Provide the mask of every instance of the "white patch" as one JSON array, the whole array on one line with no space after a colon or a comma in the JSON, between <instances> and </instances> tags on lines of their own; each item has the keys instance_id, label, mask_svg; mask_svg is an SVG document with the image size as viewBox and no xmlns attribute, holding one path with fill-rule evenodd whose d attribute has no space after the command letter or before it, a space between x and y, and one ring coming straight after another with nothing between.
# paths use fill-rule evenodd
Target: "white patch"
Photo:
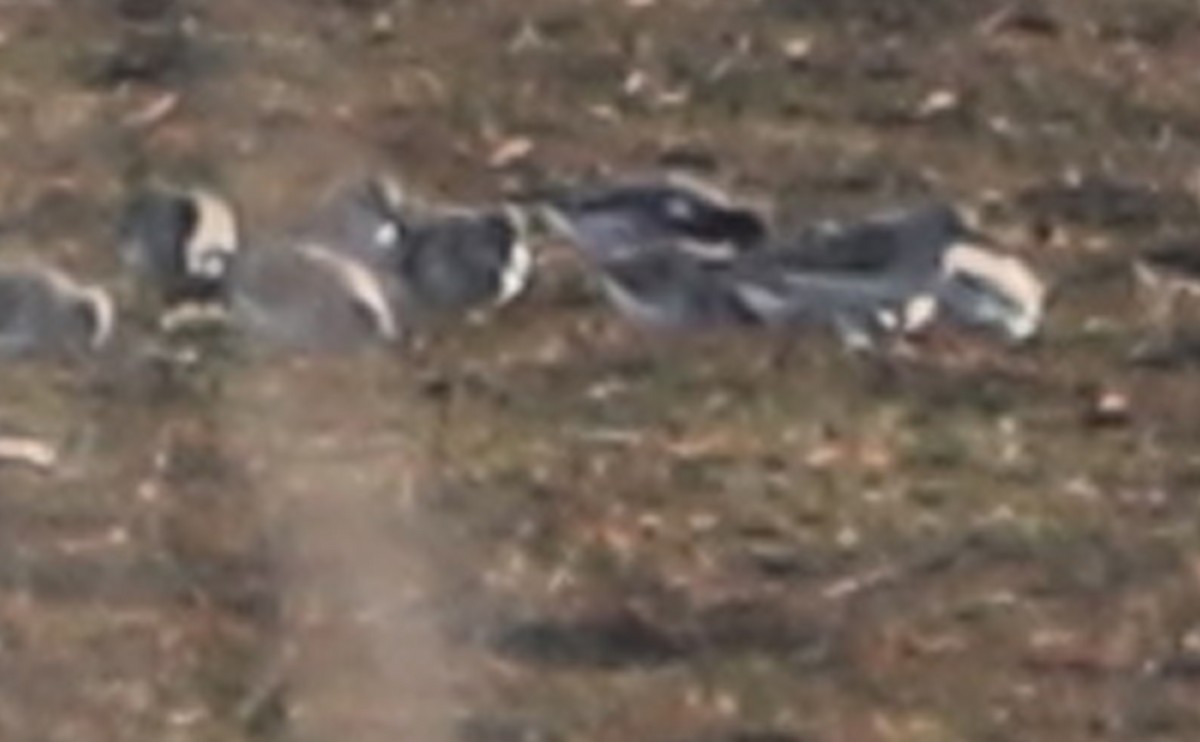
<instances>
[{"instance_id":1,"label":"white patch","mask_svg":"<svg viewBox=\"0 0 1200 742\"><path fill-rule=\"evenodd\" d=\"M24 464L39 469L47 470L52 468L58 463L59 455L57 448L46 442L34 438L5 436L0 436L0 461Z\"/></svg>"},{"instance_id":2,"label":"white patch","mask_svg":"<svg viewBox=\"0 0 1200 742\"><path fill-rule=\"evenodd\" d=\"M31 263L17 270L23 272L28 272L31 278L35 277L44 283L50 294L59 299L78 299L83 298L81 287L78 283L61 271L53 268L44 267Z\"/></svg>"},{"instance_id":3,"label":"white patch","mask_svg":"<svg viewBox=\"0 0 1200 742\"><path fill-rule=\"evenodd\" d=\"M168 333L172 333L185 329L197 329L207 326L219 326L227 324L231 319L227 307L209 302L187 302L173 307L160 318L159 325L161 330Z\"/></svg>"},{"instance_id":4,"label":"white patch","mask_svg":"<svg viewBox=\"0 0 1200 742\"><path fill-rule=\"evenodd\" d=\"M739 283L733 288L740 299L756 314L767 320L778 317L789 312L792 308L790 297L783 295L779 292L767 289L756 283Z\"/></svg>"},{"instance_id":5,"label":"white patch","mask_svg":"<svg viewBox=\"0 0 1200 742\"><path fill-rule=\"evenodd\" d=\"M199 277L215 281L223 277L227 270L228 260L232 252L217 248L217 246L207 246L195 255L194 265L190 267L190 272Z\"/></svg>"},{"instance_id":6,"label":"white patch","mask_svg":"<svg viewBox=\"0 0 1200 742\"><path fill-rule=\"evenodd\" d=\"M519 295L528 284L533 271L533 255L528 245L523 239L519 239L512 245L510 261L502 273L501 278L500 292L496 304L502 305L507 303Z\"/></svg>"},{"instance_id":7,"label":"white patch","mask_svg":"<svg viewBox=\"0 0 1200 742\"><path fill-rule=\"evenodd\" d=\"M527 286L531 278L534 266L533 254L525 238L528 231L528 220L524 213L515 207L510 206L505 208L505 212L515 233L514 241L510 249L510 258L500 277L500 291L496 301L497 306L504 305L518 296Z\"/></svg>"},{"instance_id":8,"label":"white patch","mask_svg":"<svg viewBox=\"0 0 1200 742\"><path fill-rule=\"evenodd\" d=\"M1144 261L1139 260L1134 262L1133 266L1133 270L1136 281L1147 290L1160 290L1166 282L1160 272L1153 267L1149 265Z\"/></svg>"},{"instance_id":9,"label":"white patch","mask_svg":"<svg viewBox=\"0 0 1200 742\"><path fill-rule=\"evenodd\" d=\"M116 312L115 303L108 292L97 286L85 286L80 284L66 274L55 269L30 266L29 270L35 273L44 283L48 292L52 295L57 303L84 303L93 315L94 328L88 340L89 349L99 349L111 339L116 325Z\"/></svg>"},{"instance_id":10,"label":"white patch","mask_svg":"<svg viewBox=\"0 0 1200 742\"><path fill-rule=\"evenodd\" d=\"M681 239L676 243L681 251L690 255L703 262L716 263L732 261L738 254L738 250L730 242L708 242L686 239Z\"/></svg>"},{"instance_id":11,"label":"white patch","mask_svg":"<svg viewBox=\"0 0 1200 742\"><path fill-rule=\"evenodd\" d=\"M214 193L201 189L193 189L187 193L196 208L198 217L194 232L188 239L184 247L186 271L192 275L211 280L220 279L227 270L230 259L237 250L239 242L239 235L236 216L229 203Z\"/></svg>"},{"instance_id":12,"label":"white patch","mask_svg":"<svg viewBox=\"0 0 1200 742\"><path fill-rule=\"evenodd\" d=\"M578 242L578 234L571 220L560 209L548 204L540 206L536 212L536 216L549 232L558 237L573 242Z\"/></svg>"},{"instance_id":13,"label":"white patch","mask_svg":"<svg viewBox=\"0 0 1200 742\"><path fill-rule=\"evenodd\" d=\"M668 174L664 180L669 185L678 189L688 191L701 198L719 206L728 207L731 202L730 196L714 185L689 174L677 171ZM690 205L685 204L690 213Z\"/></svg>"},{"instance_id":14,"label":"white patch","mask_svg":"<svg viewBox=\"0 0 1200 742\"><path fill-rule=\"evenodd\" d=\"M373 237L373 243L375 247L384 250L389 250L397 247L400 241L400 232L399 228L393 221L389 220L380 225L375 231Z\"/></svg>"},{"instance_id":15,"label":"white patch","mask_svg":"<svg viewBox=\"0 0 1200 742\"><path fill-rule=\"evenodd\" d=\"M868 329L860 322L840 313L833 316L833 326L844 347L849 351L863 353L874 350L877 342Z\"/></svg>"},{"instance_id":16,"label":"white patch","mask_svg":"<svg viewBox=\"0 0 1200 742\"><path fill-rule=\"evenodd\" d=\"M116 328L116 311L115 304L110 294L100 287L90 286L79 288L79 295L91 308L93 315L94 328L89 340L89 347L94 350L101 348L111 340Z\"/></svg>"},{"instance_id":17,"label":"white patch","mask_svg":"<svg viewBox=\"0 0 1200 742\"><path fill-rule=\"evenodd\" d=\"M408 199L403 186L397 177L389 175L377 175L372 178L372 182L380 195L386 207L390 210L396 211L403 207Z\"/></svg>"},{"instance_id":18,"label":"white patch","mask_svg":"<svg viewBox=\"0 0 1200 742\"><path fill-rule=\"evenodd\" d=\"M1035 334L1041 323L1047 291L1046 286L1023 261L969 244L961 243L953 246L946 254L942 271L947 275L958 273L968 275L983 283L1020 308L1018 312L1001 320L1007 333L1016 340L1025 340Z\"/></svg>"},{"instance_id":19,"label":"white patch","mask_svg":"<svg viewBox=\"0 0 1200 742\"><path fill-rule=\"evenodd\" d=\"M378 279L367 269L358 263L334 254L323 248L316 245L306 245L299 248L304 255L318 264L330 270L348 292L352 300L366 309L371 317L375 330L379 336L389 341L396 340L399 336L396 319L385 292Z\"/></svg>"},{"instance_id":20,"label":"white patch","mask_svg":"<svg viewBox=\"0 0 1200 742\"><path fill-rule=\"evenodd\" d=\"M937 298L931 294L920 294L908 300L903 307L900 326L901 330L906 333L917 332L928 326L936 318L938 307Z\"/></svg>"}]
</instances>

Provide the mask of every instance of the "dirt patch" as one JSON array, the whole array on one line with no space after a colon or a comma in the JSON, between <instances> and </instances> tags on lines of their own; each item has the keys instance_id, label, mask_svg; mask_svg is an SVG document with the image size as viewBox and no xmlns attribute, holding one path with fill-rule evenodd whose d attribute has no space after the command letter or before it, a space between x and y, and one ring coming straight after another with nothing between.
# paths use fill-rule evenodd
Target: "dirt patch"
<instances>
[{"instance_id":1,"label":"dirt patch","mask_svg":"<svg viewBox=\"0 0 1200 742\"><path fill-rule=\"evenodd\" d=\"M1061 283L1042 340L1020 351L949 332L923 339L910 354L877 364L843 356L826 337L644 336L611 317L556 245L542 246L548 270L529 297L492 319L431 333L407 353L321 363L226 356L183 368L135 355L80 369L2 368L0 430L53 442L61 456L54 472L0 462L0 729L3 739L382 739L699 741L1196 738L1197 647L1196 386L1186 363L1132 366L1129 354L1154 328L1125 266L1133 249L1196 232L1200 109L1195 87L1200 12L1186 0L1011 2L778 2L532 0L528 2L128 0L92 4L11 3L0 6L0 252L38 256L106 281L134 304L111 249L112 219L125 183L148 172L211 178L237 197L256 237L296 218L331 181L370 166L392 167L428 193L477 202L587 173L683 165L765 200L785 223L944 196L975 206L997 240ZM126 349L151 334L140 320L127 325Z\"/></svg>"}]
</instances>

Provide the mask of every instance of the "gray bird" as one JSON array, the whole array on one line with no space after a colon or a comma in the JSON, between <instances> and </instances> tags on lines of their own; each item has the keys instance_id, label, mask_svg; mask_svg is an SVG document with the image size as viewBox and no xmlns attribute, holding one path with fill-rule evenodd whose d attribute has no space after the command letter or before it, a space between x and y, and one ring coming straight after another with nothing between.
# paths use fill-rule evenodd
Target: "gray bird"
<instances>
[{"instance_id":1,"label":"gray bird","mask_svg":"<svg viewBox=\"0 0 1200 742\"><path fill-rule=\"evenodd\" d=\"M955 209L942 203L878 213L858 222L824 224L776 244L773 248L749 254L732 262L729 273L739 295L766 323L822 323L834 326L848 346L871 347L884 334L918 329L940 312L965 324L997 329L1016 341L1032 336L1040 323L1045 294L1044 286L1023 263L980 246L982 238L967 227Z\"/></svg>"},{"instance_id":2,"label":"gray bird","mask_svg":"<svg viewBox=\"0 0 1200 742\"><path fill-rule=\"evenodd\" d=\"M757 252L743 259L743 264L758 261L770 269L799 273L819 273L863 277L887 277L906 286L922 283L939 271L945 254L953 245L976 237L966 225L957 210L946 204L935 203L877 213L854 221L828 221L785 237L772 239L769 249Z\"/></svg>"},{"instance_id":3,"label":"gray bird","mask_svg":"<svg viewBox=\"0 0 1200 742\"><path fill-rule=\"evenodd\" d=\"M98 286L81 284L59 270L40 266L27 265L0 268L0 358L33 357L79 357L100 349L112 338L116 321L114 302L108 293Z\"/></svg>"},{"instance_id":4,"label":"gray bird","mask_svg":"<svg viewBox=\"0 0 1200 742\"><path fill-rule=\"evenodd\" d=\"M904 328L909 322L909 312L932 301L931 297L941 277L946 253L970 233L955 210L941 203L879 213L854 222L826 222L790 236L773 240L769 248L740 256L729 262L728 279L745 304L767 325L808 324L833 326L849 348L873 347L882 335Z\"/></svg>"},{"instance_id":5,"label":"gray bird","mask_svg":"<svg viewBox=\"0 0 1200 742\"><path fill-rule=\"evenodd\" d=\"M922 295L897 292L886 278L813 271L797 272L763 270L761 263L752 270L740 270L737 265L724 272L724 279L741 302L758 321L767 326L827 326L835 330L844 344L850 349L863 350L875 347L882 337L898 329L903 322L909 303Z\"/></svg>"},{"instance_id":6,"label":"gray bird","mask_svg":"<svg viewBox=\"0 0 1200 742\"><path fill-rule=\"evenodd\" d=\"M503 306L520 295L531 281L533 259L528 243L525 215L513 206L478 211L458 210L438 210L429 214L414 213L405 215L400 222L401 237L388 276L397 283L400 306L415 316L459 313L481 306Z\"/></svg>"},{"instance_id":7,"label":"gray bird","mask_svg":"<svg viewBox=\"0 0 1200 742\"><path fill-rule=\"evenodd\" d=\"M669 242L661 242L618 257L611 257L598 267L599 280L606 298L617 311L636 324L662 329L680 329L732 325L758 324L758 318L736 291L725 266L702 261Z\"/></svg>"},{"instance_id":8,"label":"gray bird","mask_svg":"<svg viewBox=\"0 0 1200 742\"><path fill-rule=\"evenodd\" d=\"M330 248L364 265L376 274L399 312L408 319L459 313L483 306L500 306L517 297L529 283L534 263L527 242L526 215L513 205L477 210L428 204L405 193L395 179L377 176L352 181L339 187L300 228L303 233L321 238Z\"/></svg>"},{"instance_id":9,"label":"gray bird","mask_svg":"<svg viewBox=\"0 0 1200 742\"><path fill-rule=\"evenodd\" d=\"M1200 297L1200 242L1195 240L1179 239L1155 245L1141 252L1135 259L1133 265L1135 278L1140 286L1150 297L1150 310L1151 320L1156 330L1163 330L1174 321L1177 306L1182 299Z\"/></svg>"},{"instance_id":10,"label":"gray bird","mask_svg":"<svg viewBox=\"0 0 1200 742\"><path fill-rule=\"evenodd\" d=\"M706 184L676 176L664 178L558 189L542 197L540 212L552 231L575 244L591 260L602 263L647 246L660 247L667 244L701 259L720 261L760 245L767 236L767 226L761 214L751 208L733 203L727 195Z\"/></svg>"},{"instance_id":11,"label":"gray bird","mask_svg":"<svg viewBox=\"0 0 1200 742\"><path fill-rule=\"evenodd\" d=\"M375 274L360 263L318 242L285 242L241 251L232 264L227 287L228 302L233 324L251 338L276 348L304 351L348 351L368 345L395 342L399 337L399 328L389 297Z\"/></svg>"},{"instance_id":12,"label":"gray bird","mask_svg":"<svg viewBox=\"0 0 1200 742\"><path fill-rule=\"evenodd\" d=\"M119 222L119 252L124 263L155 290L166 308L193 302L212 302L220 299L230 263L238 248L240 238L237 217L231 204L215 192L204 188L150 185L134 193L126 205Z\"/></svg>"}]
</instances>

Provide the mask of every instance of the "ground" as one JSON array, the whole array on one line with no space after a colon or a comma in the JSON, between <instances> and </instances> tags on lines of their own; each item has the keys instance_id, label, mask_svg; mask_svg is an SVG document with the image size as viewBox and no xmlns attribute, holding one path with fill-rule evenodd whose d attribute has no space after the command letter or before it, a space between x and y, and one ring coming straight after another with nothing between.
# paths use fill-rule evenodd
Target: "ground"
<instances>
[{"instance_id":1,"label":"ground","mask_svg":"<svg viewBox=\"0 0 1200 742\"><path fill-rule=\"evenodd\" d=\"M110 0L88 3L0 3L0 256L53 262L114 287L129 313L117 350L83 367L12 365L1 369L0 427L62 447L53 469L0 463L0 738L7 740L663 740L667 742L898 742L1200 738L1199 388L1187 363L1135 365L1131 352L1158 332L1127 269L1129 255L1160 240L1200 235L1200 9L1191 0L524 0L290 0ZM404 349L343 360L213 354L192 367L164 364L144 349L155 340L112 251L113 220L126 186L149 175L213 180L235 196L256 235L288 223L342 176L391 168L427 196L479 203L595 172L646 172L683 166L761 202L784 224L945 197L972 209L1000 246L1025 258L1056 286L1043 337L1027 348L942 330L880 360L849 356L820 334L789 338L719 333L672 337L636 332L603 308L560 245L541 245L542 274L530 295L493 316L425 330Z\"/></svg>"}]
</instances>

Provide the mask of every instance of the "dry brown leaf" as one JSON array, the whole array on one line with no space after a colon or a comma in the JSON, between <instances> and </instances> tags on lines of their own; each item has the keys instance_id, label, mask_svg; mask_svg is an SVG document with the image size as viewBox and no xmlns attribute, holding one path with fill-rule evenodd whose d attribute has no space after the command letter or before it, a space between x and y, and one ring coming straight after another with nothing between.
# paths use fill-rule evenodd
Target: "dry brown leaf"
<instances>
[{"instance_id":1,"label":"dry brown leaf","mask_svg":"<svg viewBox=\"0 0 1200 742\"><path fill-rule=\"evenodd\" d=\"M633 70L627 75L622 84L622 90L626 95L633 96L637 95L645 91L650 86L650 78L648 73L643 70Z\"/></svg>"},{"instance_id":2,"label":"dry brown leaf","mask_svg":"<svg viewBox=\"0 0 1200 742\"><path fill-rule=\"evenodd\" d=\"M781 51L785 59L792 64L802 64L811 58L815 46L812 38L805 36L799 36L785 40L781 46Z\"/></svg>"},{"instance_id":3,"label":"dry brown leaf","mask_svg":"<svg viewBox=\"0 0 1200 742\"><path fill-rule=\"evenodd\" d=\"M846 459L846 448L841 442L828 441L815 446L807 452L804 459L807 466L814 469L821 470L828 469Z\"/></svg>"},{"instance_id":4,"label":"dry brown leaf","mask_svg":"<svg viewBox=\"0 0 1200 742\"><path fill-rule=\"evenodd\" d=\"M153 126L168 117L178 108L181 98L177 92L167 92L155 97L150 101L127 114L122 122L127 126L133 128L147 128Z\"/></svg>"},{"instance_id":5,"label":"dry brown leaf","mask_svg":"<svg viewBox=\"0 0 1200 742\"><path fill-rule=\"evenodd\" d=\"M669 454L680 459L692 459L715 455L732 451L734 447L730 436L722 433L712 433L704 435L698 435L667 442L666 447Z\"/></svg>"},{"instance_id":6,"label":"dry brown leaf","mask_svg":"<svg viewBox=\"0 0 1200 742\"><path fill-rule=\"evenodd\" d=\"M511 166L528 157L534 151L534 142L526 137L510 137L494 147L488 158L488 165L493 168L503 168Z\"/></svg>"},{"instance_id":7,"label":"dry brown leaf","mask_svg":"<svg viewBox=\"0 0 1200 742\"><path fill-rule=\"evenodd\" d=\"M939 89L930 92L917 107L918 116L927 117L946 113L961 107L961 98L957 92L947 89Z\"/></svg>"},{"instance_id":8,"label":"dry brown leaf","mask_svg":"<svg viewBox=\"0 0 1200 742\"><path fill-rule=\"evenodd\" d=\"M46 470L52 469L57 463L59 458L58 451L51 445L43 441L31 438L17 437L0 437L0 463L8 462L26 465L37 469Z\"/></svg>"}]
</instances>

